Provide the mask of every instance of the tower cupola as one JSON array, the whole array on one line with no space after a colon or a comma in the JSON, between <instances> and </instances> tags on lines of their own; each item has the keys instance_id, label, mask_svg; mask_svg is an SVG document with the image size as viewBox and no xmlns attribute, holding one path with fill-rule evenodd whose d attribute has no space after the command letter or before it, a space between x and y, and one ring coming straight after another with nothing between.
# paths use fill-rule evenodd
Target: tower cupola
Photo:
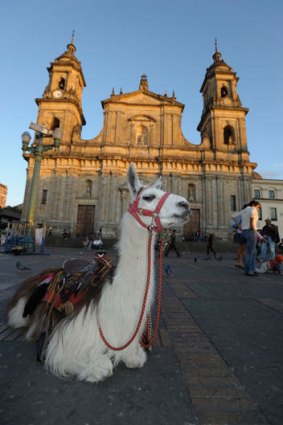
<instances>
[{"instance_id":1,"label":"tower cupola","mask_svg":"<svg viewBox=\"0 0 283 425\"><path fill-rule=\"evenodd\" d=\"M86 124L82 109L82 98L83 90L86 85L80 61L75 55L76 49L74 42L74 32L71 41L67 46L67 50L53 61L48 69L49 75L49 81L44 91L42 98L35 99L39 108L38 123L43 124L48 128L53 129L55 124L62 129L62 145L80 141L81 127Z\"/></svg>"},{"instance_id":2,"label":"tower cupola","mask_svg":"<svg viewBox=\"0 0 283 425\"><path fill-rule=\"evenodd\" d=\"M202 140L209 139L211 148L215 151L243 152L247 152L247 147L245 127L245 119L248 109L243 107L237 92L237 84L239 79L234 71L222 58L222 54L218 49L217 42L215 42L215 50L213 56L213 62L206 71L205 77L200 90L203 96L203 109L200 124L199 122L198 129L201 133Z\"/></svg>"},{"instance_id":3,"label":"tower cupola","mask_svg":"<svg viewBox=\"0 0 283 425\"><path fill-rule=\"evenodd\" d=\"M141 77L139 88L140 91L148 91L148 84L147 75L143 74Z\"/></svg>"}]
</instances>

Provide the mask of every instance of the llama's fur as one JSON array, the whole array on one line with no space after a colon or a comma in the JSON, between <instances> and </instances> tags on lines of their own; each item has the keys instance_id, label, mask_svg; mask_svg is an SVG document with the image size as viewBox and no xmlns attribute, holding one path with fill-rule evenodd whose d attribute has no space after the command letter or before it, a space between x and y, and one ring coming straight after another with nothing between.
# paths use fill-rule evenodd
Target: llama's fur
<instances>
[{"instance_id":1,"label":"llama's fur","mask_svg":"<svg viewBox=\"0 0 283 425\"><path fill-rule=\"evenodd\" d=\"M126 212L122 218L121 235L118 247L120 256L112 282L108 281L104 286L98 303L92 300L75 314L60 321L54 329L47 347L45 362L46 367L54 374L60 376L66 376L75 375L78 379L93 382L98 382L112 375L114 366L121 362L130 368L138 368L143 366L146 360L146 354L140 344L141 339L145 326L146 317L150 310L154 296L154 247L156 235L154 231L151 243L151 270L149 291L142 323L134 340L128 347L120 351L114 351L106 347L99 334L98 323L99 318L105 338L115 347L125 344L134 333L142 307L148 268L147 248L149 235L147 230L140 225L130 213ZM161 223L165 227L183 223L187 220L189 209L187 201L182 197L175 195L170 195L166 200L160 212ZM160 188L160 180L154 185L145 189L139 203L139 207L153 210L164 193ZM20 321L27 298L27 294L21 289L21 294L16 305L11 306L8 317L10 325L15 327L27 325L27 321ZM128 183L133 201L142 186L132 166L128 173ZM149 226L151 222L151 217L142 217ZM26 335L31 336L34 330L30 329Z\"/></svg>"}]
</instances>

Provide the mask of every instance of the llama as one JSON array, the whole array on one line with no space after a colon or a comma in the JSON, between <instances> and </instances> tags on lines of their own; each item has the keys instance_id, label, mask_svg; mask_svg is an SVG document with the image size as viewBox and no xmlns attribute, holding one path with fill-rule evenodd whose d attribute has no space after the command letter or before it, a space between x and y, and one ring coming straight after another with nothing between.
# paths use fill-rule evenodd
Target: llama
<instances>
[{"instance_id":1,"label":"llama","mask_svg":"<svg viewBox=\"0 0 283 425\"><path fill-rule=\"evenodd\" d=\"M154 247L156 239L156 235L164 229L185 223L189 217L190 211L189 204L185 198L177 195L166 193L161 190L161 176L152 186L143 186L139 179L134 166L130 165L127 175L127 179L132 203L122 219L120 239L118 243L119 260L111 281L107 279L98 298L88 297L87 303L58 322L53 329L46 346L44 361L46 368L56 375L61 377L74 376L78 379L90 382L98 382L112 375L114 367L122 362L129 368L141 368L146 360L146 353L140 343L146 324L146 318L149 313L155 295L154 274ZM23 317L23 313L32 292L39 282L48 284L49 274L46 272L30 280L17 291L8 311L8 320L11 327L27 327L26 339L31 340L40 321L44 303L39 303L38 307L28 317ZM151 272L148 278L148 260L151 260ZM148 292L145 298L145 290L146 282L148 282ZM142 304L144 308L144 313L141 317ZM140 326L136 325L140 319Z\"/></svg>"}]
</instances>

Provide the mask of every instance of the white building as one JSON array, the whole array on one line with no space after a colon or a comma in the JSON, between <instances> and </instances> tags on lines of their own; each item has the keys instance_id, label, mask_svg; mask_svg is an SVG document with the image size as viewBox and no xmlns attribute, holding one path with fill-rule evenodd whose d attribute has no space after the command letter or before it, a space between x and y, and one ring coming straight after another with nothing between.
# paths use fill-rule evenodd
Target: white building
<instances>
[{"instance_id":1,"label":"white building","mask_svg":"<svg viewBox=\"0 0 283 425\"><path fill-rule=\"evenodd\" d=\"M253 194L253 198L259 201L261 204L260 220L258 226L260 230L265 225L265 221L268 217L272 222L272 223L278 226L280 238L283 238L283 180L264 179L256 173L254 173L255 177L252 184Z\"/></svg>"}]
</instances>

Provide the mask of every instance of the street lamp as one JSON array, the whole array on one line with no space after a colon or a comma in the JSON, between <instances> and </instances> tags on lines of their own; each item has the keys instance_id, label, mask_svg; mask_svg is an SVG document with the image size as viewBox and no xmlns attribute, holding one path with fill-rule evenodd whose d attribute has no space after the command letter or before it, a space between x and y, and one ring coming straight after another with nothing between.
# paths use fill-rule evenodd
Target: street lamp
<instances>
[{"instance_id":1,"label":"street lamp","mask_svg":"<svg viewBox=\"0 0 283 425\"><path fill-rule=\"evenodd\" d=\"M27 210L26 221L30 224L34 224L36 202L40 177L40 171L42 156L43 152L59 147L61 142L61 129L58 127L52 131L48 130L43 126L35 123L31 123L29 128L35 130L35 143L29 146L31 140L31 136L29 132L24 132L22 135L22 147L23 155L25 152L29 152L33 154L35 159L32 179L30 192L30 196ZM52 145L43 145L43 139L48 136L52 136L54 141Z\"/></svg>"}]
</instances>

